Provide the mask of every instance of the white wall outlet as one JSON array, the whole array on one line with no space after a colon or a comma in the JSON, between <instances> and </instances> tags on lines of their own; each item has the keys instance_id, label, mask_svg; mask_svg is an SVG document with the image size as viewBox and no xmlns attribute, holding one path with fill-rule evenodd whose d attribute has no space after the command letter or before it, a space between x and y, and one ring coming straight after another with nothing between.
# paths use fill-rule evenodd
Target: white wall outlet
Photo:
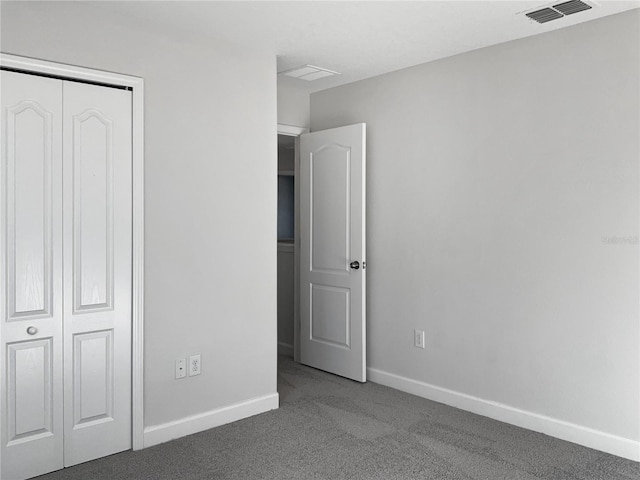
<instances>
[{"instance_id":1,"label":"white wall outlet","mask_svg":"<svg viewBox=\"0 0 640 480\"><path fill-rule=\"evenodd\" d=\"M189 357L189 376L191 376L200 375L201 371L201 356L202 355L198 354L197 355L193 355Z\"/></svg>"},{"instance_id":2,"label":"white wall outlet","mask_svg":"<svg viewBox=\"0 0 640 480\"><path fill-rule=\"evenodd\" d=\"M178 358L175 362L175 378L178 379L186 377L187 372L186 367L186 362L185 358Z\"/></svg>"},{"instance_id":3,"label":"white wall outlet","mask_svg":"<svg viewBox=\"0 0 640 480\"><path fill-rule=\"evenodd\" d=\"M414 345L415 347L424 349L425 347L425 335L424 331L416 330L414 330Z\"/></svg>"}]
</instances>

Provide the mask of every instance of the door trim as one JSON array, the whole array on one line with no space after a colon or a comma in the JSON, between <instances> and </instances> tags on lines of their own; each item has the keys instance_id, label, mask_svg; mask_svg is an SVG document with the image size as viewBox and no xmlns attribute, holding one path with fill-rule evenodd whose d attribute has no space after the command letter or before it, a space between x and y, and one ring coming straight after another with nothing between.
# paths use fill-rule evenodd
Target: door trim
<instances>
[{"instance_id":1,"label":"door trim","mask_svg":"<svg viewBox=\"0 0 640 480\"><path fill-rule=\"evenodd\" d=\"M132 259L132 449L137 450L144 448L144 397L143 383L144 373L144 82L143 78L19 56L4 53L0 53L0 66L22 72L107 85L129 88L132 92Z\"/></svg>"},{"instance_id":2,"label":"door trim","mask_svg":"<svg viewBox=\"0 0 640 480\"><path fill-rule=\"evenodd\" d=\"M296 362L300 362L299 339L300 320L299 309L299 265L300 235L299 186L298 182L300 169L299 146L299 136L305 133L309 133L309 129L304 127L300 127L282 124L277 124L277 134L282 135L295 137L294 162L294 262L294 334L293 357Z\"/></svg>"},{"instance_id":3,"label":"door trim","mask_svg":"<svg viewBox=\"0 0 640 480\"><path fill-rule=\"evenodd\" d=\"M309 133L309 129L307 128L288 125L282 124L277 124L277 133L281 135L298 137L302 134Z\"/></svg>"}]
</instances>

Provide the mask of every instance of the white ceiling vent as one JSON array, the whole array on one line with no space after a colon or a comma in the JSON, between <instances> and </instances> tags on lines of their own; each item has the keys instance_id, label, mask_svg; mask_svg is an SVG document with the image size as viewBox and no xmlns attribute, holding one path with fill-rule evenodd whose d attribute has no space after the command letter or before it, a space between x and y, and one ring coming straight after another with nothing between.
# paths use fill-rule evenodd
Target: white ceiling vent
<instances>
[{"instance_id":1,"label":"white ceiling vent","mask_svg":"<svg viewBox=\"0 0 640 480\"><path fill-rule=\"evenodd\" d=\"M281 75L289 76L295 78L301 79L302 80L311 81L326 77L336 75L340 73L323 68L310 65L304 65L302 66L293 68L279 73Z\"/></svg>"},{"instance_id":2,"label":"white ceiling vent","mask_svg":"<svg viewBox=\"0 0 640 480\"><path fill-rule=\"evenodd\" d=\"M583 11L591 9L592 5L581 0L570 0L568 1L531 11L525 14L527 17L539 23L545 23L554 20Z\"/></svg>"}]
</instances>

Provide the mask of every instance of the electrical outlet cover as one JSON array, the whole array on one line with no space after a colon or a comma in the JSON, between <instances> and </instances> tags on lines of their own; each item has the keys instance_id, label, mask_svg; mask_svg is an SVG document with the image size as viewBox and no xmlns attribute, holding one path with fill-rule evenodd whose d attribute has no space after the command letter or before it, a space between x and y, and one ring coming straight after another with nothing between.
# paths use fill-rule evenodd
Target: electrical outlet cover
<instances>
[{"instance_id":1,"label":"electrical outlet cover","mask_svg":"<svg viewBox=\"0 0 640 480\"><path fill-rule=\"evenodd\" d=\"M193 355L189 357L189 376L191 376L200 375L201 371L201 356L202 355L198 354L197 355Z\"/></svg>"}]
</instances>

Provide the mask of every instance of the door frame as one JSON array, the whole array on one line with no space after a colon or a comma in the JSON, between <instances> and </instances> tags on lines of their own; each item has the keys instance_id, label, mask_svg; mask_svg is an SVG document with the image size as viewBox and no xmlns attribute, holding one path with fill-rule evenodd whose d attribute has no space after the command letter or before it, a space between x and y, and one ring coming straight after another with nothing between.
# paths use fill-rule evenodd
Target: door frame
<instances>
[{"instance_id":1,"label":"door frame","mask_svg":"<svg viewBox=\"0 0 640 480\"><path fill-rule=\"evenodd\" d=\"M299 303L299 268L300 262L299 258L300 246L300 208L299 210L300 201L299 182L298 182L300 170L299 141L300 134L309 133L309 128L281 124L277 124L277 134L282 135L295 137L294 160L294 317L293 321L294 327L293 345L294 351L294 361L299 362L300 358L299 343L300 318Z\"/></svg>"},{"instance_id":2,"label":"door frame","mask_svg":"<svg viewBox=\"0 0 640 480\"><path fill-rule=\"evenodd\" d=\"M19 56L0 52L0 67L15 71L110 86L127 87L132 93L132 273L132 450L144 449L144 381L144 208L144 78Z\"/></svg>"}]
</instances>

